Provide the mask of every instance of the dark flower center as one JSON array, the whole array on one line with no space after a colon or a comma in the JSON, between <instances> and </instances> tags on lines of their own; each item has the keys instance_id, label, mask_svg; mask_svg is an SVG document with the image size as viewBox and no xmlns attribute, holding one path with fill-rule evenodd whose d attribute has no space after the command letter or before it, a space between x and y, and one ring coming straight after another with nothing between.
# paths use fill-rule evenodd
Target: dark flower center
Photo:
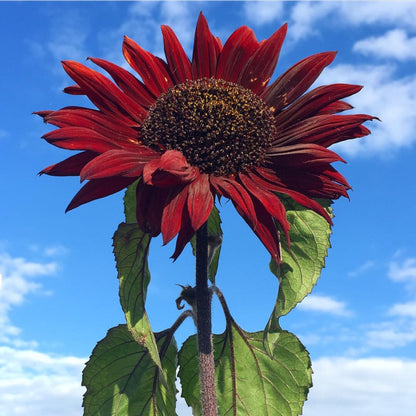
<instances>
[{"instance_id":1,"label":"dark flower center","mask_svg":"<svg viewBox=\"0 0 416 416\"><path fill-rule=\"evenodd\" d=\"M266 104L253 92L236 84L217 79L204 79L184 82L173 87L159 97L151 108L141 130L141 141L146 145L159 151L174 150L180 151L191 165L198 167L201 172L219 175L229 175L244 171L262 163L265 157L267 148L271 145L275 130L274 117Z\"/></svg>"}]
</instances>

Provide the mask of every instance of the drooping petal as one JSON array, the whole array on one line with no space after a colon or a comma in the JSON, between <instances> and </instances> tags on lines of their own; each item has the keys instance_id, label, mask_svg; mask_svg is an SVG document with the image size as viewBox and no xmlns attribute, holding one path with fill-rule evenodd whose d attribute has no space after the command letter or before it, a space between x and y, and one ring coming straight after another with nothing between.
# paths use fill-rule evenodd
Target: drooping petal
<instances>
[{"instance_id":1,"label":"drooping petal","mask_svg":"<svg viewBox=\"0 0 416 416\"><path fill-rule=\"evenodd\" d=\"M182 227L183 212L185 208L187 199L188 190L188 186L186 185L175 188L171 191L170 190L171 196L167 204L163 209L161 223L161 231L163 239L163 244L167 244L169 242L178 234Z\"/></svg>"},{"instance_id":2,"label":"drooping petal","mask_svg":"<svg viewBox=\"0 0 416 416\"><path fill-rule=\"evenodd\" d=\"M217 64L217 59L221 49L220 45L217 40L210 31L207 21L201 11L198 19L195 32L194 41L194 45L192 61L192 71L193 79L208 78L215 76Z\"/></svg>"},{"instance_id":3,"label":"drooping petal","mask_svg":"<svg viewBox=\"0 0 416 416\"><path fill-rule=\"evenodd\" d=\"M108 196L117 192L127 187L135 181L135 178L130 178L117 177L113 178L109 178L92 180L86 183L74 197L68 206L66 212L73 209L78 207L83 204L90 202L94 200Z\"/></svg>"},{"instance_id":4,"label":"drooping petal","mask_svg":"<svg viewBox=\"0 0 416 416\"><path fill-rule=\"evenodd\" d=\"M143 176L144 182L149 185L153 185L159 187L167 187L182 184L189 183L196 179L199 173L197 168L190 166L185 157L179 151L173 150L167 150L161 157L150 162L144 167Z\"/></svg>"},{"instance_id":5,"label":"drooping petal","mask_svg":"<svg viewBox=\"0 0 416 416\"><path fill-rule=\"evenodd\" d=\"M223 196L231 200L238 210L242 212L247 219L252 223L254 230L257 222L254 206L251 198L243 186L239 184L236 180L229 177L223 177L211 175L210 179L211 183L216 190L218 194Z\"/></svg>"},{"instance_id":6,"label":"drooping petal","mask_svg":"<svg viewBox=\"0 0 416 416\"><path fill-rule=\"evenodd\" d=\"M276 124L282 129L286 126L316 115L319 111L340 99L354 94L361 90L362 87L357 85L341 84L333 84L316 88L307 93L296 101L289 107L281 112L276 117Z\"/></svg>"},{"instance_id":7,"label":"drooping petal","mask_svg":"<svg viewBox=\"0 0 416 416\"><path fill-rule=\"evenodd\" d=\"M214 204L214 199L210 188L209 177L207 174L201 174L196 180L189 184L188 189L188 193L187 206L192 227L196 231L207 221Z\"/></svg>"},{"instance_id":8,"label":"drooping petal","mask_svg":"<svg viewBox=\"0 0 416 416\"><path fill-rule=\"evenodd\" d=\"M183 83L187 80L191 80L192 76L191 63L178 39L172 29L168 26L162 24L161 28L164 41L164 46L165 54L173 80L176 84Z\"/></svg>"},{"instance_id":9,"label":"drooping petal","mask_svg":"<svg viewBox=\"0 0 416 416\"><path fill-rule=\"evenodd\" d=\"M138 148L136 152L121 150L110 150L98 156L85 165L80 174L81 180L89 179L87 180L116 176L133 177L138 178L142 174L145 164L154 159L160 157L160 154L147 148Z\"/></svg>"},{"instance_id":10,"label":"drooping petal","mask_svg":"<svg viewBox=\"0 0 416 416\"><path fill-rule=\"evenodd\" d=\"M258 43L253 31L248 26L242 26L232 33L225 43L218 60L218 63L216 73L216 78L223 79L230 82L237 82L241 74L242 69L244 68L246 64L258 47Z\"/></svg>"},{"instance_id":11,"label":"drooping petal","mask_svg":"<svg viewBox=\"0 0 416 416\"><path fill-rule=\"evenodd\" d=\"M261 95L264 101L277 113L283 108L290 104L304 93L310 87L320 74L324 68L332 62L335 57L336 52L317 53L302 60L290 68L267 88Z\"/></svg>"},{"instance_id":12,"label":"drooping petal","mask_svg":"<svg viewBox=\"0 0 416 416\"><path fill-rule=\"evenodd\" d=\"M176 260L183 250L186 245L191 239L195 233L195 231L192 226L188 210L184 208L183 213L181 220L181 228L178 235L176 242L175 250L171 258Z\"/></svg>"},{"instance_id":13,"label":"drooping petal","mask_svg":"<svg viewBox=\"0 0 416 416\"><path fill-rule=\"evenodd\" d=\"M161 233L161 220L167 194L166 192L160 192L160 189L147 185L142 180L138 182L136 190L136 217L139 228L153 237L155 237Z\"/></svg>"},{"instance_id":14,"label":"drooping petal","mask_svg":"<svg viewBox=\"0 0 416 416\"><path fill-rule=\"evenodd\" d=\"M146 116L147 112L138 104L120 90L108 79L103 75L75 61L64 61L62 64L67 73L82 89L89 98L99 109L105 113L115 115L122 120L124 119L127 125L129 121L129 117L132 121L141 122Z\"/></svg>"},{"instance_id":15,"label":"drooping petal","mask_svg":"<svg viewBox=\"0 0 416 416\"><path fill-rule=\"evenodd\" d=\"M273 73L279 57L281 47L283 43L287 30L287 23L280 28L269 38L262 41L243 69L238 79L238 83L256 93L260 93L266 86L270 80Z\"/></svg>"},{"instance_id":16,"label":"drooping petal","mask_svg":"<svg viewBox=\"0 0 416 416\"><path fill-rule=\"evenodd\" d=\"M240 174L239 177L246 189L261 203L264 208L281 226L285 234L287 240L289 243L289 233L290 225L287 219L285 207L276 194L275 194L264 188L257 183L253 181L250 177L244 174Z\"/></svg>"},{"instance_id":17,"label":"drooping petal","mask_svg":"<svg viewBox=\"0 0 416 416\"><path fill-rule=\"evenodd\" d=\"M156 98L150 92L143 83L125 69L105 60L97 58L88 58L93 62L108 72L121 90L128 96L134 100L144 108L150 107L154 102Z\"/></svg>"},{"instance_id":18,"label":"drooping petal","mask_svg":"<svg viewBox=\"0 0 416 416\"><path fill-rule=\"evenodd\" d=\"M98 153L89 151L85 151L72 156L68 158L63 161L50 166L45 168L39 173L40 175L45 174L52 176L78 176L84 166L94 158L97 157Z\"/></svg>"},{"instance_id":19,"label":"drooping petal","mask_svg":"<svg viewBox=\"0 0 416 416\"><path fill-rule=\"evenodd\" d=\"M166 67L162 60L142 48L135 42L131 39L125 36L123 44L123 53L125 58L129 64L140 76L146 86L155 97L157 97L168 90L173 84L173 83Z\"/></svg>"}]
</instances>

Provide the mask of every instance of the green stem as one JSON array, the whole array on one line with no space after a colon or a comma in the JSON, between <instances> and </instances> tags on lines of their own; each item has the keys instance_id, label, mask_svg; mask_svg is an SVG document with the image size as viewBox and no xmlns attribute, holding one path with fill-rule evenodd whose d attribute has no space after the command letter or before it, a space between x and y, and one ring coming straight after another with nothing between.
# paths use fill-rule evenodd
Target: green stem
<instances>
[{"instance_id":1,"label":"green stem","mask_svg":"<svg viewBox=\"0 0 416 416\"><path fill-rule=\"evenodd\" d=\"M198 339L199 362L200 372L201 394L202 416L218 416L215 382L215 370L212 340L211 309L211 300L212 296L208 287L208 237L207 222L196 232L196 307L197 315L196 319Z\"/></svg>"}]
</instances>

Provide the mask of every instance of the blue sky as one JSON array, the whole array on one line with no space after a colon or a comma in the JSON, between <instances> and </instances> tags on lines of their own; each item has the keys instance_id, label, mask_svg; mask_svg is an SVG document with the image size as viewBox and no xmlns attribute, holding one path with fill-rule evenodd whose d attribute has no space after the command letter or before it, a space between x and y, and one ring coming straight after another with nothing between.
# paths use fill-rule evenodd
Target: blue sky
<instances>
[{"instance_id":1,"label":"blue sky","mask_svg":"<svg viewBox=\"0 0 416 416\"><path fill-rule=\"evenodd\" d=\"M290 25L275 76L304 57L320 51L338 50L337 58L314 85L341 82L362 84L365 88L350 100L356 112L377 115L382 121L367 125L374 133L363 140L341 144L336 149L349 163L337 166L353 186L350 199L335 202L335 223L327 265L314 292L282 321L282 326L298 335L311 353L314 371L314 384L304 410L306 416L326 416L411 414L416 404L416 254L414 217L416 201L414 180L416 153L416 2L305 2L0 2L0 31L2 62L0 69L1 112L0 133L1 156L0 282L0 416L59 414L63 416L81 416L81 372L88 355L109 328L123 322L111 244L112 234L123 219L121 193L64 214L65 207L80 186L76 178L37 177L37 171L69 155L39 139L49 129L32 112L88 103L62 93L62 88L72 84L59 64L62 59L84 60L89 56L105 58L124 66L121 50L122 37L127 34L145 48L162 56L163 47L159 26L166 23L174 29L189 55L192 49L193 32L198 13L202 9L214 33L224 41L233 30L244 24L253 27L259 40L269 36L286 21ZM277 281L268 270L269 255L228 203L221 208L224 242L217 282L227 298L233 316L245 330L263 329L275 300ZM173 265L169 258L174 249L173 244L163 247L160 239L154 239L151 248L152 281L148 293L148 311L155 331L171 325L177 315L174 301L180 292L176 283L193 283L193 261L189 248ZM214 330L221 332L225 324L214 301ZM178 332L179 343L194 331L190 320ZM181 402L179 415L191 415Z\"/></svg>"}]
</instances>

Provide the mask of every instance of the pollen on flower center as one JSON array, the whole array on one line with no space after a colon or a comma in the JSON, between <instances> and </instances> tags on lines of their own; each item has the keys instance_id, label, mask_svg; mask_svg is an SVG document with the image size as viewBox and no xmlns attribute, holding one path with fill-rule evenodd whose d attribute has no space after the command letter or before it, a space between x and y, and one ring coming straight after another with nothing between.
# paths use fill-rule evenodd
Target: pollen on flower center
<instances>
[{"instance_id":1,"label":"pollen on flower center","mask_svg":"<svg viewBox=\"0 0 416 416\"><path fill-rule=\"evenodd\" d=\"M267 149L271 144L275 129L274 117L268 107L255 93L236 84L217 79L208 79L204 78L184 83L173 87L159 97L151 108L141 130L141 141L146 145L159 151L178 150L184 155L189 163L199 168L201 172L219 175L231 175L262 164Z\"/></svg>"}]
</instances>

